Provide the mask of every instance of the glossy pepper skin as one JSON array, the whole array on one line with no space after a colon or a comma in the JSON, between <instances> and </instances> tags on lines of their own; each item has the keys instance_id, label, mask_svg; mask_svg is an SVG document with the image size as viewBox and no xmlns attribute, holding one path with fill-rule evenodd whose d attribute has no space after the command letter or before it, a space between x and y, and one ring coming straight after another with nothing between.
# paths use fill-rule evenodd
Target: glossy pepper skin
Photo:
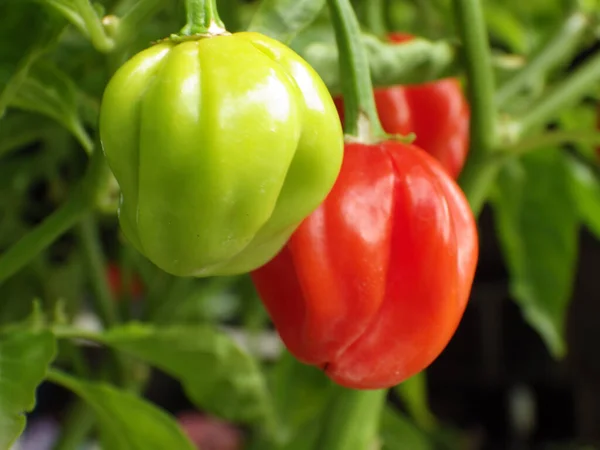
<instances>
[{"instance_id":1,"label":"glossy pepper skin","mask_svg":"<svg viewBox=\"0 0 600 450\"><path fill-rule=\"evenodd\" d=\"M469 146L469 130L470 112L468 104L457 79L444 79L438 81L416 85L381 88L373 90L377 109L383 129L388 133L405 135L412 132L417 135L413 144L425 150L440 161L453 178L457 178L465 162ZM392 33L388 37L392 42L401 43L413 38L410 35L399 33ZM335 101L342 123L344 122L343 101L341 97L336 97Z\"/></svg>"},{"instance_id":2,"label":"glossy pepper skin","mask_svg":"<svg viewBox=\"0 0 600 450\"><path fill-rule=\"evenodd\" d=\"M105 90L100 114L100 137L107 160L121 188L119 216L122 231L135 247L161 269L178 276L207 276L243 273L262 265L278 252L301 221L320 204L332 187L340 168L343 154L343 135L334 104L322 80L304 60L283 44L257 33L244 32L176 43L165 41L140 52L117 71Z\"/></svg>"},{"instance_id":3,"label":"glossy pepper skin","mask_svg":"<svg viewBox=\"0 0 600 450\"><path fill-rule=\"evenodd\" d=\"M456 329L468 301L478 255L478 237L473 215L461 190L435 159L417 147L390 141L375 145L347 144L342 169L333 189L323 204L304 221L281 252L270 262L252 273L254 284L288 350L302 362L322 368L331 379L343 386L360 389L388 388L399 383L427 367L443 351Z\"/></svg>"}]
</instances>

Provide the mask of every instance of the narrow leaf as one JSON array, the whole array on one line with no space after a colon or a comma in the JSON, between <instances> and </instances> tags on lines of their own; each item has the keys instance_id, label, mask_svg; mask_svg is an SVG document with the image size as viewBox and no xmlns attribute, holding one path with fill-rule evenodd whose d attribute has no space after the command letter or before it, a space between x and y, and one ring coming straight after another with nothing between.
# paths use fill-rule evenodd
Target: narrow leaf
<instances>
[{"instance_id":1,"label":"narrow leaf","mask_svg":"<svg viewBox=\"0 0 600 450\"><path fill-rule=\"evenodd\" d=\"M3 25L0 29L0 77L0 119L4 114L6 109L26 79L29 71L34 62L54 44L66 26L66 22L52 14L48 14L46 10L35 4L22 1L13 0L0 2L0 15Z\"/></svg>"},{"instance_id":2,"label":"narrow leaf","mask_svg":"<svg viewBox=\"0 0 600 450\"><path fill-rule=\"evenodd\" d=\"M11 102L11 106L25 111L38 112L59 122L77 138L86 151L91 152L93 144L82 124L79 113L79 99L80 95L75 84L67 75L54 66L47 63L37 63L32 69Z\"/></svg>"},{"instance_id":3,"label":"narrow leaf","mask_svg":"<svg viewBox=\"0 0 600 450\"><path fill-rule=\"evenodd\" d=\"M493 202L496 225L502 249L510 274L510 287L513 298L518 302L526 319L542 337L552 354L558 357L564 355L564 317L571 295L576 265L578 232L579 228L577 209L571 193L569 175L563 153L555 149L545 149L525 155L521 160L515 160L508 164L499 177L497 194Z\"/></svg>"}]
</instances>

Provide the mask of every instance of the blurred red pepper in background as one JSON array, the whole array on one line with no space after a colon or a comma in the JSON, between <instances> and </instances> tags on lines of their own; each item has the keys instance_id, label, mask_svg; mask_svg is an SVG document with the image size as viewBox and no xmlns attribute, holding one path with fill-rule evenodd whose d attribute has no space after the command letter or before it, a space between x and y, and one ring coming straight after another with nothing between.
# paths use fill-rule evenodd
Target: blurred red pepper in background
<instances>
[{"instance_id":1,"label":"blurred red pepper in background","mask_svg":"<svg viewBox=\"0 0 600 450\"><path fill-rule=\"evenodd\" d=\"M425 150L440 161L453 178L457 178L465 162L469 146L469 127L470 113L468 104L457 79L445 79L437 81L416 85L378 88L373 91L379 117L384 130L388 133L406 135L413 132L417 135L413 144ZM413 39L413 36L402 33L391 33L388 37L391 42L400 43ZM334 99L342 123L344 123L343 100L340 96Z\"/></svg>"},{"instance_id":2,"label":"blurred red pepper in background","mask_svg":"<svg viewBox=\"0 0 600 450\"><path fill-rule=\"evenodd\" d=\"M112 294L117 299L126 294L124 291L121 268L116 263L108 263L106 267L106 274L108 283ZM132 274L131 285L129 295L134 299L139 298L143 293L143 285L139 276Z\"/></svg>"},{"instance_id":3,"label":"blurred red pepper in background","mask_svg":"<svg viewBox=\"0 0 600 450\"><path fill-rule=\"evenodd\" d=\"M242 446L242 433L233 425L219 419L195 412L188 412L178 415L178 423L192 442L201 450L241 450Z\"/></svg>"}]
</instances>

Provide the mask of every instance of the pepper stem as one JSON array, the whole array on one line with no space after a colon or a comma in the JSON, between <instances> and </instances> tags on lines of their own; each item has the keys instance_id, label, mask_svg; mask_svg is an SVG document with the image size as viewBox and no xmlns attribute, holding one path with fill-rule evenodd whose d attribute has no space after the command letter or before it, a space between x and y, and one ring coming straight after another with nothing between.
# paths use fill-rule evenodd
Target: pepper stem
<instances>
[{"instance_id":1,"label":"pepper stem","mask_svg":"<svg viewBox=\"0 0 600 450\"><path fill-rule=\"evenodd\" d=\"M369 62L362 41L360 26L349 0L327 0L339 53L339 67L342 90L344 101L345 127L346 133L350 138L355 138L361 142L368 143L378 139L386 139L386 134L382 127L376 110L371 79Z\"/></svg>"},{"instance_id":2,"label":"pepper stem","mask_svg":"<svg viewBox=\"0 0 600 450\"><path fill-rule=\"evenodd\" d=\"M186 0L185 3L187 15L187 23L180 33L181 35L188 36L201 34L218 35L226 32L225 26L218 14L216 0Z\"/></svg>"}]
</instances>

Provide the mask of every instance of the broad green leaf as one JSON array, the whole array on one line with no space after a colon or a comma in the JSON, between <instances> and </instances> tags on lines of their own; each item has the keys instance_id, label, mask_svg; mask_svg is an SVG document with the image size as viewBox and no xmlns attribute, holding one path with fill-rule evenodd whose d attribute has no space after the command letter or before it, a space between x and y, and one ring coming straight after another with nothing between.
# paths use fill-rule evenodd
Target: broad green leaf
<instances>
[{"instance_id":1,"label":"broad green leaf","mask_svg":"<svg viewBox=\"0 0 600 450\"><path fill-rule=\"evenodd\" d=\"M148 325L133 324L113 329L99 338L100 341L143 360L148 363L157 367L180 381L191 401L200 408L231 420L250 422L268 419L271 413L271 406L262 374L254 360L237 345L228 335L209 326L205 326L156 328Z\"/></svg>"},{"instance_id":2,"label":"broad green leaf","mask_svg":"<svg viewBox=\"0 0 600 450\"><path fill-rule=\"evenodd\" d=\"M263 0L253 18L249 26L249 31L258 32L269 36L285 43L289 43L294 38L296 34L309 25L315 20L325 5L325 0Z\"/></svg>"},{"instance_id":3,"label":"broad green leaf","mask_svg":"<svg viewBox=\"0 0 600 450\"><path fill-rule=\"evenodd\" d=\"M54 44L67 23L36 4L21 0L6 0L0 3L0 16L2 20L2 27L0 27L0 119L4 114L6 109L26 78L32 64Z\"/></svg>"},{"instance_id":4,"label":"broad green leaf","mask_svg":"<svg viewBox=\"0 0 600 450\"><path fill-rule=\"evenodd\" d=\"M401 383L394 388L397 393L401 398L414 421L419 424L422 428L431 429L436 423L435 417L429 409L427 387L426 372L422 371Z\"/></svg>"},{"instance_id":5,"label":"broad green leaf","mask_svg":"<svg viewBox=\"0 0 600 450\"><path fill-rule=\"evenodd\" d=\"M53 335L49 332L39 332L33 331L18 331L0 336L0 400L0 449L8 449L23 431L26 423L25 413L31 411L35 405L35 394L37 386L42 383L49 365L55 357L56 343Z\"/></svg>"},{"instance_id":6,"label":"broad green leaf","mask_svg":"<svg viewBox=\"0 0 600 450\"><path fill-rule=\"evenodd\" d=\"M580 217L589 230L595 234L598 239L600 239L600 170L592 167L584 162L573 156L566 157L566 159L570 175L574 198L575 198Z\"/></svg>"},{"instance_id":7,"label":"broad green leaf","mask_svg":"<svg viewBox=\"0 0 600 450\"><path fill-rule=\"evenodd\" d=\"M578 133L582 130L597 130L598 109L597 104L584 102L583 103L567 109L560 115L559 120L561 131ZM579 154L585 157L587 160L595 162L599 159L596 150L599 146L583 142L577 142L572 144Z\"/></svg>"},{"instance_id":8,"label":"broad green leaf","mask_svg":"<svg viewBox=\"0 0 600 450\"><path fill-rule=\"evenodd\" d=\"M510 276L510 289L513 297L518 303L526 320L533 326L543 339L552 354L557 357L563 356L565 351L564 337L565 315L571 295L576 265L578 232L579 228L578 214L570 186L569 174L563 153L555 149L544 149L527 154L520 160L511 160L500 174L497 191L493 203L497 231Z\"/></svg>"},{"instance_id":9,"label":"broad green leaf","mask_svg":"<svg viewBox=\"0 0 600 450\"><path fill-rule=\"evenodd\" d=\"M433 450L436 448L433 440L406 417L399 412L389 407L384 410L382 415L380 427L380 437L382 446L382 450Z\"/></svg>"},{"instance_id":10,"label":"broad green leaf","mask_svg":"<svg viewBox=\"0 0 600 450\"><path fill-rule=\"evenodd\" d=\"M179 427L176 421L165 412L152 404L128 392L117 389L107 384L82 381L60 372L52 372L49 379L72 391L89 404L96 414L100 430L102 448L113 450L162 450L166 449L191 450L195 448Z\"/></svg>"},{"instance_id":11,"label":"broad green leaf","mask_svg":"<svg viewBox=\"0 0 600 450\"><path fill-rule=\"evenodd\" d=\"M11 102L10 106L27 111L41 113L59 122L75 136L86 151L91 152L93 144L90 138L82 124L79 113L79 92L73 81L67 75L51 64L41 62L34 65Z\"/></svg>"}]
</instances>

